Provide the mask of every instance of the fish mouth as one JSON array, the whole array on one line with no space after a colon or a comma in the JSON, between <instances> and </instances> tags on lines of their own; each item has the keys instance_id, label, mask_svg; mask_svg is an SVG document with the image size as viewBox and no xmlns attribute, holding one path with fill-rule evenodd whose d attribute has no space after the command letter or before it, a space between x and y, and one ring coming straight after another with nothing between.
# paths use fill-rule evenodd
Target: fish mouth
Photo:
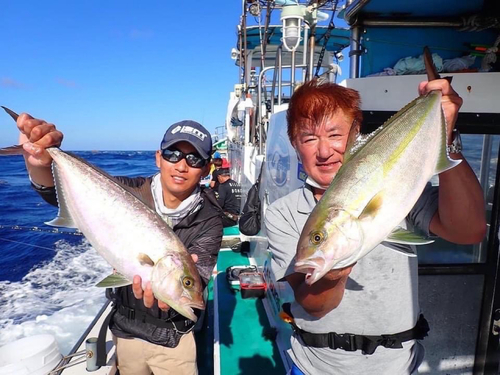
<instances>
[{"instance_id":1,"label":"fish mouth","mask_svg":"<svg viewBox=\"0 0 500 375\"><path fill-rule=\"evenodd\" d=\"M204 310L205 308L205 304L203 300L199 301L182 301L181 299L178 306L174 307L175 306L172 306L177 312L194 322L196 322L198 318L197 317L193 309L195 308L200 310Z\"/></svg>"},{"instance_id":2,"label":"fish mouth","mask_svg":"<svg viewBox=\"0 0 500 375\"><path fill-rule=\"evenodd\" d=\"M312 285L322 277L323 277L326 272L325 269L325 260L322 258L314 258L316 259L311 259L303 261L300 261L296 263L294 268L295 272L301 273L305 273L305 281L307 285Z\"/></svg>"}]
</instances>

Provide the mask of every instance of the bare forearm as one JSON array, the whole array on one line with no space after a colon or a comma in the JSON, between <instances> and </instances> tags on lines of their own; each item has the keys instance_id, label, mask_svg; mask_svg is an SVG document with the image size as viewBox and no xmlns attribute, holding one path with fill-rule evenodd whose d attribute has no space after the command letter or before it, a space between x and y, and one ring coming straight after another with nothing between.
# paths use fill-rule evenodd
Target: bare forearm
<instances>
[{"instance_id":1,"label":"bare forearm","mask_svg":"<svg viewBox=\"0 0 500 375\"><path fill-rule=\"evenodd\" d=\"M296 273L287 277L287 280L294 290L295 301L299 304L311 315L318 318L322 317L337 307L342 300L348 275L346 275L334 280L323 278L315 283L311 287L304 282L305 275Z\"/></svg>"},{"instance_id":2,"label":"bare forearm","mask_svg":"<svg viewBox=\"0 0 500 375\"><path fill-rule=\"evenodd\" d=\"M30 167L27 163L26 166L30 177L33 182L39 185L45 186L46 187L50 187L54 186L53 176L50 167Z\"/></svg>"},{"instance_id":3,"label":"bare forearm","mask_svg":"<svg viewBox=\"0 0 500 375\"><path fill-rule=\"evenodd\" d=\"M438 214L431 224L431 230L443 238L450 241L457 243L467 244L480 242L484 237L486 230L485 207L482 189L473 171L460 153L451 157L455 159L463 159L460 165L439 175L439 195Z\"/></svg>"}]
</instances>

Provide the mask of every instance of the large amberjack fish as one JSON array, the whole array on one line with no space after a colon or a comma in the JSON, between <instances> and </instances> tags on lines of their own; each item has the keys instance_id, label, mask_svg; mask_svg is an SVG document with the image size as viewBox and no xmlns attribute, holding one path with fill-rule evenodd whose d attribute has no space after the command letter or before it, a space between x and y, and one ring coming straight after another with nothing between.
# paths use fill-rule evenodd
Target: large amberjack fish
<instances>
[{"instance_id":1,"label":"large amberjack fish","mask_svg":"<svg viewBox=\"0 0 500 375\"><path fill-rule=\"evenodd\" d=\"M306 283L311 285L322 277L331 269L339 269L353 264L372 250L383 241L409 245L427 244L431 242L398 226L405 218L417 201L431 177L458 165L461 160L451 160L447 152L447 140L446 123L441 104L441 91L434 91L419 97L407 105L369 136L365 144L357 145L352 141L355 137L354 133L350 135L348 144L353 146L344 156L344 163L309 217L303 229L298 243L294 271L306 274ZM412 251L408 253L401 249L407 256L416 256ZM410 249L410 245L402 248Z\"/></svg>"},{"instance_id":2,"label":"large amberjack fish","mask_svg":"<svg viewBox=\"0 0 500 375\"><path fill-rule=\"evenodd\" d=\"M79 229L96 250L116 271L97 285L103 287L113 287L131 285L134 275L142 276L143 288L149 280L155 297L164 302L184 316L194 321L198 320L192 308L204 309L200 277L194 262L181 241L159 215L144 203L140 192L126 186L104 172L80 158L65 152L54 147L46 149L53 159L53 172L59 206L58 216L46 224ZM0 149L0 155L22 154L22 145ZM5 109L13 118L17 118L15 112Z\"/></svg>"}]
</instances>

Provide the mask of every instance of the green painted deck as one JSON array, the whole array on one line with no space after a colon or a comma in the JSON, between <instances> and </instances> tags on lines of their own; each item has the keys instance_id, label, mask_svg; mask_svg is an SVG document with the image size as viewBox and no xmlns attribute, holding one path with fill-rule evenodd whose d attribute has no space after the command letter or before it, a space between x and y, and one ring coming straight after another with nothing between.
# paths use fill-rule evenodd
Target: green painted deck
<instances>
[{"instance_id":1,"label":"green painted deck","mask_svg":"<svg viewBox=\"0 0 500 375\"><path fill-rule=\"evenodd\" d=\"M273 341L265 338L274 332L269 324L262 301L254 298L242 299L240 293L232 290L226 280L225 275L226 268L233 265L246 265L250 264L246 256L232 251L220 251L217 269L221 272L217 278L217 282L219 325L221 375L252 374L281 374L285 373L277 347Z\"/></svg>"},{"instance_id":2,"label":"green painted deck","mask_svg":"<svg viewBox=\"0 0 500 375\"><path fill-rule=\"evenodd\" d=\"M198 357L198 366L200 375L244 375L248 374L271 375L286 374L276 344L273 340L265 337L271 337L274 331L269 324L262 301L254 298L242 299L239 291L235 292L226 281L225 272L227 267L235 265L246 265L250 264L247 256L223 248L219 254L217 265L218 274L215 280L211 280L208 287L209 291L206 314L202 330L196 334ZM215 350L219 349L220 357L220 372L213 367L218 363L214 360L214 337L218 337L214 332L215 307L214 302L214 284L217 288L219 341L215 346Z\"/></svg>"}]
</instances>

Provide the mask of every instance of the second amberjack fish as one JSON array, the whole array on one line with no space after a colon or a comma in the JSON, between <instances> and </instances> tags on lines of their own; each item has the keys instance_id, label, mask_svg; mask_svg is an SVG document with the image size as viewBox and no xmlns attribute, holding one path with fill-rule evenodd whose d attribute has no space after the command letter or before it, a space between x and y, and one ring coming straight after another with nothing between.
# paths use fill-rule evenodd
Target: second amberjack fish
<instances>
[{"instance_id":1,"label":"second amberjack fish","mask_svg":"<svg viewBox=\"0 0 500 375\"><path fill-rule=\"evenodd\" d=\"M433 91L428 94L417 98L407 105L369 136L367 142L352 148L344 156L344 163L307 220L298 242L295 266L295 272L306 273L306 283L312 284L321 278L331 269L339 269L353 264L372 250L383 241L411 245L425 244L432 242L406 230L399 226L415 204L432 176L459 165L460 160L451 160L447 152L447 137L445 117L441 107L441 91ZM354 145L355 134L351 134L349 143ZM407 253L410 257L415 254Z\"/></svg>"}]
</instances>

